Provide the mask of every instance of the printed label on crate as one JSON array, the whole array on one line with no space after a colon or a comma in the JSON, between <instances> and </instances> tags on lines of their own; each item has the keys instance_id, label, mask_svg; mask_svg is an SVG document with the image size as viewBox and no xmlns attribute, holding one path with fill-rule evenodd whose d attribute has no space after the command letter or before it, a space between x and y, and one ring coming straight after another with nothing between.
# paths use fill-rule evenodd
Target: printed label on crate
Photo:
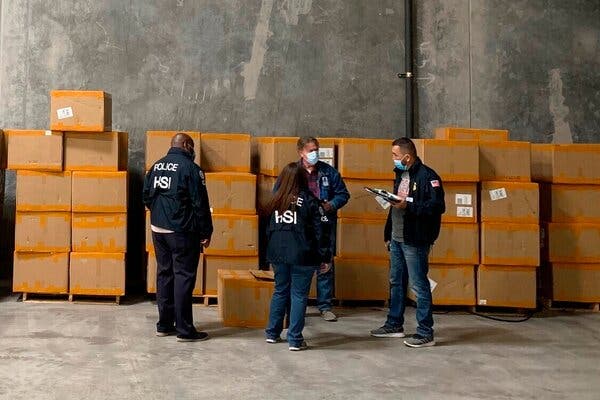
<instances>
[{"instance_id":1,"label":"printed label on crate","mask_svg":"<svg viewBox=\"0 0 600 400\"><path fill-rule=\"evenodd\" d=\"M472 218L473 216L473 207L469 207L459 206L458 205L456 213L457 217Z\"/></svg>"},{"instance_id":2,"label":"printed label on crate","mask_svg":"<svg viewBox=\"0 0 600 400\"><path fill-rule=\"evenodd\" d=\"M485 299L480 299L479 301L479 305L487 305L487 300Z\"/></svg>"},{"instance_id":3,"label":"printed label on crate","mask_svg":"<svg viewBox=\"0 0 600 400\"><path fill-rule=\"evenodd\" d=\"M334 157L334 149L332 148L319 148L318 152L320 160L322 158L326 158L330 159Z\"/></svg>"},{"instance_id":4,"label":"printed label on crate","mask_svg":"<svg viewBox=\"0 0 600 400\"><path fill-rule=\"evenodd\" d=\"M489 191L490 197L492 201L494 201L502 199L507 198L507 193L505 188L497 188L499 189L494 189Z\"/></svg>"},{"instance_id":5,"label":"printed label on crate","mask_svg":"<svg viewBox=\"0 0 600 400\"><path fill-rule=\"evenodd\" d=\"M73 112L72 107L67 107L65 108L57 109L57 118L60 120L68 118L73 117Z\"/></svg>"},{"instance_id":6,"label":"printed label on crate","mask_svg":"<svg viewBox=\"0 0 600 400\"><path fill-rule=\"evenodd\" d=\"M472 203L472 195L470 194L456 194L455 197L455 204L458 205L463 205L470 206Z\"/></svg>"},{"instance_id":7,"label":"printed label on crate","mask_svg":"<svg viewBox=\"0 0 600 400\"><path fill-rule=\"evenodd\" d=\"M333 159L325 158L321 159L321 157L319 160L330 165L330 166L334 167Z\"/></svg>"}]
</instances>

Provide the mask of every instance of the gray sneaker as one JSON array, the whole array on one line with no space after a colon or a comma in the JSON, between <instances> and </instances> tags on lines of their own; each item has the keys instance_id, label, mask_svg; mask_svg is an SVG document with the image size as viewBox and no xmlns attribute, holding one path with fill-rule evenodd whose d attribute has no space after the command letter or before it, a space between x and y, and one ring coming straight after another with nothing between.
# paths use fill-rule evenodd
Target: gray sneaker
<instances>
[{"instance_id":1,"label":"gray sneaker","mask_svg":"<svg viewBox=\"0 0 600 400\"><path fill-rule=\"evenodd\" d=\"M436 345L435 341L433 337L425 337L421 335L417 334L416 334L404 341L404 344L409 347L415 348L426 347L430 347Z\"/></svg>"},{"instance_id":2,"label":"gray sneaker","mask_svg":"<svg viewBox=\"0 0 600 400\"><path fill-rule=\"evenodd\" d=\"M406 337L404 333L403 328L396 328L385 325L381 327L370 331L371 336L381 338L389 338L393 337L397 338L401 338Z\"/></svg>"},{"instance_id":3,"label":"gray sneaker","mask_svg":"<svg viewBox=\"0 0 600 400\"><path fill-rule=\"evenodd\" d=\"M299 351L306 350L308 347L307 343L304 341L299 345L290 345L289 348L290 351Z\"/></svg>"},{"instance_id":4,"label":"gray sneaker","mask_svg":"<svg viewBox=\"0 0 600 400\"><path fill-rule=\"evenodd\" d=\"M333 322L337 321L337 316L330 310L325 310L327 311L323 311L320 313L322 317L325 321L332 322Z\"/></svg>"}]
</instances>

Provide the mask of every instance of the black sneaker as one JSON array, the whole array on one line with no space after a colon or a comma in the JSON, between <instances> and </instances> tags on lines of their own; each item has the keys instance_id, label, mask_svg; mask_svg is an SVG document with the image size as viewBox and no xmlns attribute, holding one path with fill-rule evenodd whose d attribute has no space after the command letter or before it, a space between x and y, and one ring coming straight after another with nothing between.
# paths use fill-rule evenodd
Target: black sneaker
<instances>
[{"instance_id":1,"label":"black sneaker","mask_svg":"<svg viewBox=\"0 0 600 400\"><path fill-rule=\"evenodd\" d=\"M289 350L292 351L302 351L307 349L308 347L307 343L304 340L301 344L297 345L289 345Z\"/></svg>"},{"instance_id":2,"label":"black sneaker","mask_svg":"<svg viewBox=\"0 0 600 400\"><path fill-rule=\"evenodd\" d=\"M268 337L265 339L266 343L273 344L279 343L283 341L281 337L274 338Z\"/></svg>"},{"instance_id":3,"label":"black sneaker","mask_svg":"<svg viewBox=\"0 0 600 400\"><path fill-rule=\"evenodd\" d=\"M398 328L385 325L381 327L370 331L371 336L381 338L390 338L394 337L397 338L401 338L405 337L404 330L400 327Z\"/></svg>"},{"instance_id":4,"label":"black sneaker","mask_svg":"<svg viewBox=\"0 0 600 400\"><path fill-rule=\"evenodd\" d=\"M410 338L404 341L404 344L409 347L415 348L426 347L430 347L436 345L435 341L433 337L427 337L417 334L415 334Z\"/></svg>"},{"instance_id":5,"label":"black sneaker","mask_svg":"<svg viewBox=\"0 0 600 400\"><path fill-rule=\"evenodd\" d=\"M164 337L174 335L177 333L175 329L174 328L171 330L165 330L167 331L161 330L157 330L156 332L156 336L159 337Z\"/></svg>"},{"instance_id":6,"label":"black sneaker","mask_svg":"<svg viewBox=\"0 0 600 400\"><path fill-rule=\"evenodd\" d=\"M208 339L209 337L207 333L205 332L195 332L194 334L187 336L189 335L178 335L177 337L177 341L180 342L186 342L203 341Z\"/></svg>"}]
</instances>

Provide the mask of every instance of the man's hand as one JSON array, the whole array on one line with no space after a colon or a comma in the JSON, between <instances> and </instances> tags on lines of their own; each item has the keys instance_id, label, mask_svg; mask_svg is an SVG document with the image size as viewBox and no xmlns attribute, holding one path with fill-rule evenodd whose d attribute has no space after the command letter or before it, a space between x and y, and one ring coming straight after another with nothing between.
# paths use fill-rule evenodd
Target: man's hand
<instances>
[{"instance_id":1,"label":"man's hand","mask_svg":"<svg viewBox=\"0 0 600 400\"><path fill-rule=\"evenodd\" d=\"M392 207L400 209L406 209L407 207L407 202L406 200L402 200L394 203L392 203Z\"/></svg>"},{"instance_id":2,"label":"man's hand","mask_svg":"<svg viewBox=\"0 0 600 400\"><path fill-rule=\"evenodd\" d=\"M331 269L331 263L321 263L319 270L319 274L324 274L330 271Z\"/></svg>"},{"instance_id":3,"label":"man's hand","mask_svg":"<svg viewBox=\"0 0 600 400\"><path fill-rule=\"evenodd\" d=\"M333 210L333 206L327 201L324 201L322 204L324 211L329 212Z\"/></svg>"},{"instance_id":4,"label":"man's hand","mask_svg":"<svg viewBox=\"0 0 600 400\"><path fill-rule=\"evenodd\" d=\"M203 247L208 248L210 245L211 240L212 239L209 238L201 240L201 243Z\"/></svg>"},{"instance_id":5,"label":"man's hand","mask_svg":"<svg viewBox=\"0 0 600 400\"><path fill-rule=\"evenodd\" d=\"M390 247L391 243L390 241L385 241L385 246L388 252L390 251Z\"/></svg>"}]
</instances>

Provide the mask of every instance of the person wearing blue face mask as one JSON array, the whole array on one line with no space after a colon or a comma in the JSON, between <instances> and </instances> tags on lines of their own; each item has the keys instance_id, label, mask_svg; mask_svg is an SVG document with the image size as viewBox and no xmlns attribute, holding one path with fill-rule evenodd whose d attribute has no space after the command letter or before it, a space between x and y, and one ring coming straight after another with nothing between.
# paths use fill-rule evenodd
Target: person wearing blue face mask
<instances>
[{"instance_id":1,"label":"person wearing blue face mask","mask_svg":"<svg viewBox=\"0 0 600 400\"><path fill-rule=\"evenodd\" d=\"M350 195L340 174L335 168L324 162L319 160L319 142L315 137L309 136L300 137L297 143L297 150L300 157L299 162L306 174L309 190L321 203L331 227L331 252L335 255L336 238L337 210L347 204ZM334 266L332 262L329 270L317 272L317 306L323 319L330 322L336 321L337 317L332 310L332 301L334 289ZM273 189L276 190L279 186L279 177Z\"/></svg>"},{"instance_id":2,"label":"person wearing blue face mask","mask_svg":"<svg viewBox=\"0 0 600 400\"><path fill-rule=\"evenodd\" d=\"M441 179L435 171L423 164L417 155L414 143L409 138L400 138L392 142L392 156L395 168L394 192L401 200L393 204L388 215L384 233L384 241L390 252L390 307L386 322L383 326L370 332L373 337L405 337L404 324L405 299L409 281L417 299L417 308L416 315L418 326L415 335L403 341L409 347L426 347L435 345L433 326L432 303L430 284L428 278L428 258L430 249L439 234L441 225L441 216L445 211L444 192Z\"/></svg>"}]
</instances>

